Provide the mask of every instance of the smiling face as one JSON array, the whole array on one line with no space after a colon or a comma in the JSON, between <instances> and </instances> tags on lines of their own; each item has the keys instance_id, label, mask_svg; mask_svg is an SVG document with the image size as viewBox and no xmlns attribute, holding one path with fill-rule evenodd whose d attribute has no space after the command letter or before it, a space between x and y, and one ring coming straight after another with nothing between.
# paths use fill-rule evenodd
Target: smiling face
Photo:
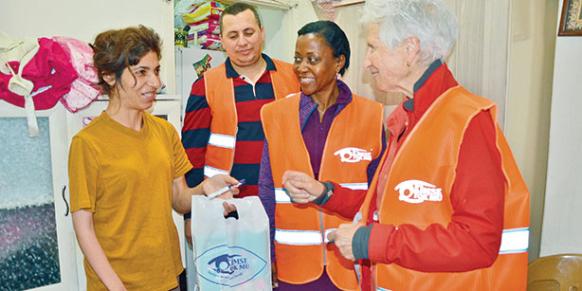
<instances>
[{"instance_id":1,"label":"smiling face","mask_svg":"<svg viewBox=\"0 0 582 291\"><path fill-rule=\"evenodd\" d=\"M323 37L313 33L309 33L304 35L299 36L296 42L296 47L294 61L294 71L299 79L301 87L301 91L306 95L310 96L332 92L337 86L336 81L336 77L339 71L343 66L345 62L345 58L342 54L340 57L334 57L332 48L328 44Z\"/></svg>"},{"instance_id":2,"label":"smiling face","mask_svg":"<svg viewBox=\"0 0 582 291\"><path fill-rule=\"evenodd\" d=\"M389 92L399 91L403 81L408 75L410 70L406 64L407 58L406 49L403 45L393 48L389 48L379 37L379 28L377 24L372 24L368 26L367 45L368 47L364 63L364 65L371 75L378 89L382 91Z\"/></svg>"},{"instance_id":3,"label":"smiling face","mask_svg":"<svg viewBox=\"0 0 582 291\"><path fill-rule=\"evenodd\" d=\"M260 58L264 39L264 31L257 22L255 16L251 10L246 10L235 15L224 15L222 19L222 30L221 39L223 47L231 61L237 66L242 67L252 66L258 62Z\"/></svg>"},{"instance_id":4,"label":"smiling face","mask_svg":"<svg viewBox=\"0 0 582 291\"><path fill-rule=\"evenodd\" d=\"M161 86L161 82L159 76L160 67L158 55L154 52L150 51L139 60L138 64L125 68L118 83L112 75L108 75L106 80L113 88L114 95L119 98L121 108L126 109L131 109L143 111L148 109L152 106L156 96L156 93Z\"/></svg>"}]
</instances>

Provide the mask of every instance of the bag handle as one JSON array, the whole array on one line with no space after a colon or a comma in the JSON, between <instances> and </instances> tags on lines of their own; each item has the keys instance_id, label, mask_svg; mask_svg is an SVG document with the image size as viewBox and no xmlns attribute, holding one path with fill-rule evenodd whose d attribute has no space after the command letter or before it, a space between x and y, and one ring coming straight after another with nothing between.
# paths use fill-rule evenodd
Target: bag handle
<instances>
[{"instance_id":1,"label":"bag handle","mask_svg":"<svg viewBox=\"0 0 582 291\"><path fill-rule=\"evenodd\" d=\"M258 196L248 196L248 197L237 199L230 199L225 201L235 205L239 215L239 219L245 219L249 217L256 216L257 209L262 209L266 218L266 213Z\"/></svg>"},{"instance_id":2,"label":"bag handle","mask_svg":"<svg viewBox=\"0 0 582 291\"><path fill-rule=\"evenodd\" d=\"M205 209L204 213L210 217L204 217L209 221L219 221L220 219L224 219L223 213L224 209L222 205L224 200L219 199L215 199L209 200L206 196L198 195L194 195L192 198L192 216L194 216L194 212L198 209Z\"/></svg>"}]
</instances>

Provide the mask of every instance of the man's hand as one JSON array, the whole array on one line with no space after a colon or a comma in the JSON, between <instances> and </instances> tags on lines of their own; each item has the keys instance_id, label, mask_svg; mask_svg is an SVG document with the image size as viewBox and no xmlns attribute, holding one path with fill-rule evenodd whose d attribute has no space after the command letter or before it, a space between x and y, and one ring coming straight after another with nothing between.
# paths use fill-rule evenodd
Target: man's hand
<instances>
[{"instance_id":1,"label":"man's hand","mask_svg":"<svg viewBox=\"0 0 582 291\"><path fill-rule=\"evenodd\" d=\"M338 227L336 231L330 232L328 235L328 240L333 241L338 248L340 252L345 258L350 260L354 260L352 241L356 231L364 224L358 224L348 223L346 224L342 224Z\"/></svg>"},{"instance_id":2,"label":"man's hand","mask_svg":"<svg viewBox=\"0 0 582 291\"><path fill-rule=\"evenodd\" d=\"M282 178L283 184L285 189L293 202L303 204L311 202L316 199L322 194L325 189L324 185L320 182L316 180L308 175L304 173L296 171L285 171Z\"/></svg>"}]
</instances>

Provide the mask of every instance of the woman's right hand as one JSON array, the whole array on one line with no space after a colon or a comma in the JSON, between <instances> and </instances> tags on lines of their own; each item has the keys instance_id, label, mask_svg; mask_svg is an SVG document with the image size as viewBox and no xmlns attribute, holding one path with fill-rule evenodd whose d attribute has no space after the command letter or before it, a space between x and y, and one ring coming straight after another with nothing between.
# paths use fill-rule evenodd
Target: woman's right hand
<instances>
[{"instance_id":1,"label":"woman's right hand","mask_svg":"<svg viewBox=\"0 0 582 291\"><path fill-rule=\"evenodd\" d=\"M237 184L238 180L230 176L221 174L220 175L216 175L210 178L205 179L203 182L203 190L206 196L207 195L228 186ZM234 186L232 189L217 197L223 199L229 199L234 197L232 196L239 193L238 189Z\"/></svg>"},{"instance_id":2,"label":"woman's right hand","mask_svg":"<svg viewBox=\"0 0 582 291\"><path fill-rule=\"evenodd\" d=\"M321 196L325 189L324 185L320 182L308 175L302 172L294 171L285 171L282 178L283 185L287 193L290 197L293 203L297 203L304 204L311 202Z\"/></svg>"},{"instance_id":3,"label":"woman's right hand","mask_svg":"<svg viewBox=\"0 0 582 291\"><path fill-rule=\"evenodd\" d=\"M239 181L232 177L227 175L216 175L212 177L205 180L203 186L204 192L207 195L228 186L232 185L236 185ZM238 215L236 212L236 206L225 201L223 202L224 212L224 217L234 217L238 219ZM219 196L217 198L225 200L232 198L239 193L238 187L232 187L232 188Z\"/></svg>"}]
</instances>

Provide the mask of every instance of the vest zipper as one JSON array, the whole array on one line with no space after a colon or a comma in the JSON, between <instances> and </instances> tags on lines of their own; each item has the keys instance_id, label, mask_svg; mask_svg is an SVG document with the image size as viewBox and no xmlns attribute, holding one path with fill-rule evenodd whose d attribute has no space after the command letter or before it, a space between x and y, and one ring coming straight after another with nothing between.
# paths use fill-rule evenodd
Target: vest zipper
<instances>
[{"instance_id":1,"label":"vest zipper","mask_svg":"<svg viewBox=\"0 0 582 291\"><path fill-rule=\"evenodd\" d=\"M319 215L320 223L320 229L322 237L322 241L323 263L325 267L327 264L327 254L326 250L327 250L325 241L326 237L326 231L325 227L324 214L322 211L318 211ZM322 154L322 159L320 165L319 174L317 178L319 180L324 176L322 172L324 168L326 154L328 146L328 140L331 135L330 134L332 131L334 127L335 121L335 117L333 122L332 120L332 123L328 132L328 135L325 142ZM316 106L312 112L312 114L317 108Z\"/></svg>"},{"instance_id":2,"label":"vest zipper","mask_svg":"<svg viewBox=\"0 0 582 291\"><path fill-rule=\"evenodd\" d=\"M322 238L322 243L323 265L326 266L327 264L327 259L325 237L325 229L323 213L320 211L318 211L320 223L320 230Z\"/></svg>"}]
</instances>

